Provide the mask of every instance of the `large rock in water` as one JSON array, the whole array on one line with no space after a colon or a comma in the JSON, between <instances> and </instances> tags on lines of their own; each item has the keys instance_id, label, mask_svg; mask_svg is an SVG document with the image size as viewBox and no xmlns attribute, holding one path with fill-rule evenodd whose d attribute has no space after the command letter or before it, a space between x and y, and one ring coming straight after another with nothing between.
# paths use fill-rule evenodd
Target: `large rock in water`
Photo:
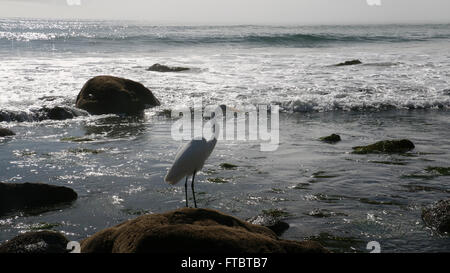
<instances>
[{"instance_id":1,"label":"large rock in water","mask_svg":"<svg viewBox=\"0 0 450 273\"><path fill-rule=\"evenodd\" d=\"M358 154L381 153L393 154L394 153L405 153L415 148L415 145L411 141L406 139L400 140L390 140L380 141L370 145L366 146L361 146L353 147L353 153Z\"/></svg>"},{"instance_id":2,"label":"large rock in water","mask_svg":"<svg viewBox=\"0 0 450 273\"><path fill-rule=\"evenodd\" d=\"M15 133L8 129L4 128L1 128L0 126L0 137L10 136L15 135Z\"/></svg>"},{"instance_id":3,"label":"large rock in water","mask_svg":"<svg viewBox=\"0 0 450 273\"><path fill-rule=\"evenodd\" d=\"M77 193L73 190L66 187L49 185L40 183L0 183L0 215L8 213L12 211L31 211L62 204L69 203L77 199Z\"/></svg>"},{"instance_id":4,"label":"large rock in water","mask_svg":"<svg viewBox=\"0 0 450 273\"><path fill-rule=\"evenodd\" d=\"M66 249L68 243L68 239L61 234L57 232L45 231L39 232L31 232L19 235L16 237L1 245L0 246L0 253L14 253L35 254L58 253L65 253L69 252Z\"/></svg>"},{"instance_id":5,"label":"large rock in water","mask_svg":"<svg viewBox=\"0 0 450 273\"><path fill-rule=\"evenodd\" d=\"M158 253L206 253L210 254L217 253L320 253L329 252L318 243L310 241L300 242L279 239L269 228L248 223L214 210L206 209L184 208L161 214L145 215L99 232L81 242L81 251L88 253L145 253L149 252Z\"/></svg>"},{"instance_id":6,"label":"large rock in water","mask_svg":"<svg viewBox=\"0 0 450 273\"><path fill-rule=\"evenodd\" d=\"M144 109L160 105L159 100L154 96L152 92L141 84L137 82L127 79L110 76L98 76L89 80L82 88L76 100L76 106L81 109L85 110L92 114L141 114Z\"/></svg>"},{"instance_id":7,"label":"large rock in water","mask_svg":"<svg viewBox=\"0 0 450 273\"><path fill-rule=\"evenodd\" d=\"M428 208L424 209L422 213L422 218L426 224L439 232L444 233L450 233L450 199L446 200L442 200L433 205Z\"/></svg>"}]
</instances>

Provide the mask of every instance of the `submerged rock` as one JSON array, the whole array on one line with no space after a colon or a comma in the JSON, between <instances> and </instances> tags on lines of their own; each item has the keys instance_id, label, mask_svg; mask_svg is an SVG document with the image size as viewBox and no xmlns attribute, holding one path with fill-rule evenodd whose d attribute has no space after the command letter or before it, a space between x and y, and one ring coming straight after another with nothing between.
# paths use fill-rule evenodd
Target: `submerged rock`
<instances>
[{"instance_id":1,"label":"submerged rock","mask_svg":"<svg viewBox=\"0 0 450 273\"><path fill-rule=\"evenodd\" d=\"M52 108L46 107L36 109L32 109L28 111L0 111L0 122L4 121L9 122L33 122L47 120L60 120L71 119L80 116L86 116L89 114L82 110L74 108L67 106L57 106Z\"/></svg>"},{"instance_id":2,"label":"submerged rock","mask_svg":"<svg viewBox=\"0 0 450 273\"><path fill-rule=\"evenodd\" d=\"M353 153L357 154L380 153L388 153L386 154L395 153L405 153L414 149L415 146L410 140L404 139L402 140L390 140L380 141L370 145L366 146L361 146L353 147Z\"/></svg>"},{"instance_id":3,"label":"submerged rock","mask_svg":"<svg viewBox=\"0 0 450 273\"><path fill-rule=\"evenodd\" d=\"M436 230L441 233L450 233L450 199L447 200L442 200L423 210L422 214L422 218L426 225Z\"/></svg>"},{"instance_id":4,"label":"submerged rock","mask_svg":"<svg viewBox=\"0 0 450 273\"><path fill-rule=\"evenodd\" d=\"M260 225L268 228L274 232L277 236L281 236L285 231L289 229L290 225L286 222L272 218L260 215L255 217L248 220L251 223L256 225Z\"/></svg>"},{"instance_id":5,"label":"submerged rock","mask_svg":"<svg viewBox=\"0 0 450 273\"><path fill-rule=\"evenodd\" d=\"M153 65L148 68L147 67L147 71L164 72L178 72L190 70L190 68L182 67L171 67L164 65L158 64L158 63Z\"/></svg>"},{"instance_id":6,"label":"submerged rock","mask_svg":"<svg viewBox=\"0 0 450 273\"><path fill-rule=\"evenodd\" d=\"M346 62L336 64L335 66L344 66L355 65L362 64L362 62L360 60L356 59L355 60L345 61Z\"/></svg>"},{"instance_id":7,"label":"submerged rock","mask_svg":"<svg viewBox=\"0 0 450 273\"><path fill-rule=\"evenodd\" d=\"M60 233L56 232L48 231L42 231L40 232L31 232L23 234L17 236L5 243L0 246L0 253L15 253L34 254L57 253L65 253L69 252L66 249L69 240Z\"/></svg>"},{"instance_id":8,"label":"submerged rock","mask_svg":"<svg viewBox=\"0 0 450 273\"><path fill-rule=\"evenodd\" d=\"M436 167L430 166L425 169L426 172L434 174L441 176L450 176L450 167Z\"/></svg>"},{"instance_id":9,"label":"submerged rock","mask_svg":"<svg viewBox=\"0 0 450 273\"><path fill-rule=\"evenodd\" d=\"M333 144L338 142L341 141L341 137L340 136L336 134L332 134L332 135L324 137L321 137L320 140L327 143Z\"/></svg>"},{"instance_id":10,"label":"submerged rock","mask_svg":"<svg viewBox=\"0 0 450 273\"><path fill-rule=\"evenodd\" d=\"M63 204L65 203L69 203L77 199L77 193L73 190L66 187L50 185L39 183L0 183L0 215L2 215L14 211L31 211Z\"/></svg>"},{"instance_id":11,"label":"submerged rock","mask_svg":"<svg viewBox=\"0 0 450 273\"><path fill-rule=\"evenodd\" d=\"M0 137L11 136L15 135L16 134L12 131L8 129L4 128L1 128L0 126Z\"/></svg>"},{"instance_id":12,"label":"submerged rock","mask_svg":"<svg viewBox=\"0 0 450 273\"><path fill-rule=\"evenodd\" d=\"M256 225L260 225L266 227L270 229L278 236L280 236L290 227L288 223L287 223L282 220L290 216L290 214L282 210L274 209L272 210L263 210L262 214L252 218L248 219L249 222Z\"/></svg>"},{"instance_id":13,"label":"submerged rock","mask_svg":"<svg viewBox=\"0 0 450 273\"><path fill-rule=\"evenodd\" d=\"M89 80L83 87L77 97L76 102L76 107L87 111L92 114L98 115L105 114L128 114L133 115L142 113L144 109L160 105L159 101L150 90L145 87L140 83L127 79L110 76L98 76Z\"/></svg>"},{"instance_id":14,"label":"submerged rock","mask_svg":"<svg viewBox=\"0 0 450 273\"><path fill-rule=\"evenodd\" d=\"M233 169L233 170L237 168L238 166L233 164L227 163L224 163L220 164L220 167L223 169Z\"/></svg>"},{"instance_id":15,"label":"submerged rock","mask_svg":"<svg viewBox=\"0 0 450 273\"><path fill-rule=\"evenodd\" d=\"M80 116L84 116L88 115L86 112L76 109L68 107L60 106L55 106L57 107L50 108L46 108L46 107L41 109L40 112L44 114L43 116L44 118L42 119L58 120L62 120L71 119Z\"/></svg>"},{"instance_id":16,"label":"submerged rock","mask_svg":"<svg viewBox=\"0 0 450 273\"><path fill-rule=\"evenodd\" d=\"M145 215L99 232L81 242L81 252L94 253L141 253L145 252L172 253L182 252L189 253L285 253L322 253L329 252L318 243L309 241L299 242L279 239L271 230L265 227L248 223L214 210L206 209L184 208L160 214Z\"/></svg>"}]
</instances>

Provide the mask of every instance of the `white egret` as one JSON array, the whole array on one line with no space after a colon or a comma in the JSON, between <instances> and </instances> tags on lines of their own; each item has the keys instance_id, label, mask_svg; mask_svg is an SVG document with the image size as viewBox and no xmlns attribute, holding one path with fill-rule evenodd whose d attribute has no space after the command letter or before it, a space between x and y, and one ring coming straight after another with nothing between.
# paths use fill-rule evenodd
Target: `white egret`
<instances>
[{"instance_id":1,"label":"white egret","mask_svg":"<svg viewBox=\"0 0 450 273\"><path fill-rule=\"evenodd\" d=\"M192 180L191 185L195 208L197 208L194 186L195 174L202 169L206 160L210 156L216 145L220 130L218 125L216 127L216 117L215 113L220 109L220 111L226 107L221 105L211 115L211 119L213 135L212 139L208 141L204 138L200 139L194 139L183 146L176 156L173 164L166 175L164 180L170 184L175 185L186 176L185 184L186 206L188 208L187 184L189 175L192 175Z\"/></svg>"}]
</instances>

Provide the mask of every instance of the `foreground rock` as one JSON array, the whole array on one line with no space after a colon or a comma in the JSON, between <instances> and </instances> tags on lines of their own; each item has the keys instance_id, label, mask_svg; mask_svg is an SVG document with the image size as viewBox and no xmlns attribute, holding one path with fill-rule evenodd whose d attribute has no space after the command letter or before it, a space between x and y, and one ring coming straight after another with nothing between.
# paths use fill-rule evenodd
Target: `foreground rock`
<instances>
[{"instance_id":1,"label":"foreground rock","mask_svg":"<svg viewBox=\"0 0 450 273\"><path fill-rule=\"evenodd\" d=\"M355 65L362 64L362 62L360 60L356 59L355 60L345 61L346 62L336 64L335 66L344 66Z\"/></svg>"},{"instance_id":2,"label":"foreground rock","mask_svg":"<svg viewBox=\"0 0 450 273\"><path fill-rule=\"evenodd\" d=\"M160 105L160 103L150 90L145 87L140 83L127 79L110 76L98 76L89 80L83 87L76 100L76 107L87 111L92 114L98 115L103 114L128 114L133 115L142 113L144 109Z\"/></svg>"},{"instance_id":3,"label":"foreground rock","mask_svg":"<svg viewBox=\"0 0 450 273\"><path fill-rule=\"evenodd\" d=\"M0 183L0 216L13 211L30 211L72 202L77 199L77 193L71 189L66 187L49 185L38 183Z\"/></svg>"},{"instance_id":4,"label":"foreground rock","mask_svg":"<svg viewBox=\"0 0 450 273\"><path fill-rule=\"evenodd\" d=\"M332 134L332 135L324 137L321 137L320 140L327 143L332 144L336 143L340 141L341 141L341 137L340 136L336 134Z\"/></svg>"},{"instance_id":5,"label":"foreground rock","mask_svg":"<svg viewBox=\"0 0 450 273\"><path fill-rule=\"evenodd\" d=\"M12 131L8 129L4 128L0 128L0 137L11 136L15 135L16 134Z\"/></svg>"},{"instance_id":6,"label":"foreground rock","mask_svg":"<svg viewBox=\"0 0 450 273\"><path fill-rule=\"evenodd\" d=\"M147 71L164 72L180 72L190 70L189 68L181 67L171 67L164 65L158 64L158 63L153 65L148 68L147 67Z\"/></svg>"},{"instance_id":7,"label":"foreground rock","mask_svg":"<svg viewBox=\"0 0 450 273\"><path fill-rule=\"evenodd\" d=\"M146 252L169 253L279 253L323 253L328 251L319 244L311 241L299 242L280 239L268 228L248 223L214 210L185 208L161 214L145 215L99 232L80 243L82 252L93 253L139 253Z\"/></svg>"},{"instance_id":8,"label":"foreground rock","mask_svg":"<svg viewBox=\"0 0 450 273\"><path fill-rule=\"evenodd\" d=\"M22 253L33 254L56 253L67 253L66 247L69 241L61 234L57 232L45 231L39 232L31 232L20 235L1 245L0 246L0 253Z\"/></svg>"},{"instance_id":9,"label":"foreground rock","mask_svg":"<svg viewBox=\"0 0 450 273\"><path fill-rule=\"evenodd\" d=\"M442 200L423 210L422 214L422 218L427 225L432 228L442 233L450 233L450 199L446 200Z\"/></svg>"},{"instance_id":10,"label":"foreground rock","mask_svg":"<svg viewBox=\"0 0 450 273\"><path fill-rule=\"evenodd\" d=\"M353 147L353 153L358 154L381 153L385 153L389 154L396 153L405 153L414 149L415 146L410 140L404 139L402 140L388 140L377 142L373 144L366 146L361 146Z\"/></svg>"}]
</instances>

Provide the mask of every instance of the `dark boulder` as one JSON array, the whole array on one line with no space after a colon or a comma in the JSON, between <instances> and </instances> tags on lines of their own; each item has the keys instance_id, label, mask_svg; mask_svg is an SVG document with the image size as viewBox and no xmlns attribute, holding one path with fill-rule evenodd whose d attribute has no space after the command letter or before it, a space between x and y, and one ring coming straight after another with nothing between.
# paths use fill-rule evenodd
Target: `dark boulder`
<instances>
[{"instance_id":1,"label":"dark boulder","mask_svg":"<svg viewBox=\"0 0 450 273\"><path fill-rule=\"evenodd\" d=\"M411 141L406 139L400 140L390 140L380 141L370 145L366 146L361 146L353 147L353 153L358 154L381 153L391 154L394 153L405 153L414 149L415 145Z\"/></svg>"},{"instance_id":2,"label":"dark boulder","mask_svg":"<svg viewBox=\"0 0 450 273\"><path fill-rule=\"evenodd\" d=\"M341 141L341 137L340 136L336 134L332 134L332 135L324 137L321 137L320 140L327 143L332 144L336 143L340 141Z\"/></svg>"},{"instance_id":3,"label":"dark boulder","mask_svg":"<svg viewBox=\"0 0 450 273\"><path fill-rule=\"evenodd\" d=\"M344 66L355 65L362 64L362 62L360 60L356 59L355 60L345 61L346 62L336 64L335 66Z\"/></svg>"},{"instance_id":4,"label":"dark boulder","mask_svg":"<svg viewBox=\"0 0 450 273\"><path fill-rule=\"evenodd\" d=\"M4 128L0 128L0 137L11 136L15 135L16 134L12 131L8 129Z\"/></svg>"},{"instance_id":5,"label":"dark boulder","mask_svg":"<svg viewBox=\"0 0 450 273\"><path fill-rule=\"evenodd\" d=\"M80 116L87 115L87 113L83 111L69 107L57 106L52 108L47 108L45 107L40 110L40 112L42 115L42 120L48 119L53 120L62 120L71 119Z\"/></svg>"},{"instance_id":6,"label":"dark boulder","mask_svg":"<svg viewBox=\"0 0 450 273\"><path fill-rule=\"evenodd\" d=\"M69 203L77 199L77 193L73 190L66 187L49 185L40 183L0 183L0 215L2 215L14 211L32 211Z\"/></svg>"},{"instance_id":7,"label":"dark boulder","mask_svg":"<svg viewBox=\"0 0 450 273\"><path fill-rule=\"evenodd\" d=\"M436 230L441 233L450 233L450 199L446 200L442 200L423 210L422 214L422 218L426 224L428 226Z\"/></svg>"},{"instance_id":8,"label":"dark boulder","mask_svg":"<svg viewBox=\"0 0 450 273\"><path fill-rule=\"evenodd\" d=\"M206 209L184 208L161 214L144 215L132 220L127 221L114 227L103 230L84 240L81 244L81 251L88 253L143 253L147 252L160 253L232 253L236 254L241 253L324 253L328 251L319 244L311 241L299 242L279 239L271 230L265 227L248 223L214 210Z\"/></svg>"},{"instance_id":9,"label":"dark boulder","mask_svg":"<svg viewBox=\"0 0 450 273\"><path fill-rule=\"evenodd\" d=\"M153 65L148 68L147 67L147 71L164 72L180 72L190 70L189 68L181 67L171 67L164 65L158 64L158 63Z\"/></svg>"},{"instance_id":10,"label":"dark boulder","mask_svg":"<svg viewBox=\"0 0 450 273\"><path fill-rule=\"evenodd\" d=\"M12 253L35 254L58 253L65 253L69 252L66 249L68 243L68 239L61 234L57 232L47 231L42 231L40 232L31 232L19 235L8 241L0 246L0 253Z\"/></svg>"},{"instance_id":11,"label":"dark boulder","mask_svg":"<svg viewBox=\"0 0 450 273\"><path fill-rule=\"evenodd\" d=\"M137 82L127 79L110 76L98 76L88 80L81 90L76 100L76 107L87 111L92 114L98 115L103 114L126 114L133 115L142 113L144 109L160 105L159 100L154 96L152 92L141 84Z\"/></svg>"}]
</instances>

